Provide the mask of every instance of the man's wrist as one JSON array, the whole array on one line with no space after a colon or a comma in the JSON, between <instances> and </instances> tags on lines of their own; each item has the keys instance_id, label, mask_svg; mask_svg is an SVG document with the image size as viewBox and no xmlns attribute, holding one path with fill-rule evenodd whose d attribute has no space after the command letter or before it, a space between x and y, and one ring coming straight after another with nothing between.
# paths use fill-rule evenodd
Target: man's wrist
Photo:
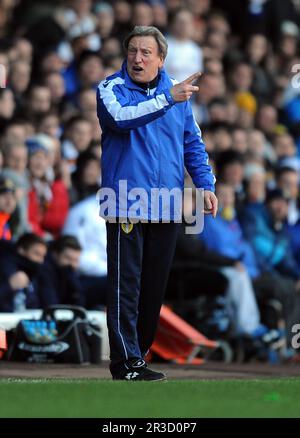
<instances>
[{"instance_id":1,"label":"man's wrist","mask_svg":"<svg viewBox=\"0 0 300 438\"><path fill-rule=\"evenodd\" d=\"M167 100L170 105L174 105L176 103L171 93L171 90L167 89L165 91L164 89L164 94Z\"/></svg>"}]
</instances>

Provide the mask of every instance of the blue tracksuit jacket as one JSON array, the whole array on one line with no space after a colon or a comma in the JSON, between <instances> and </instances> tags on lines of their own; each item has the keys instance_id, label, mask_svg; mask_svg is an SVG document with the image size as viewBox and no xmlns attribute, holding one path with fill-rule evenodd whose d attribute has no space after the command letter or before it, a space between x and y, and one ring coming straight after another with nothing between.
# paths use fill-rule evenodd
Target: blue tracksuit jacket
<instances>
[{"instance_id":1,"label":"blue tracksuit jacket","mask_svg":"<svg viewBox=\"0 0 300 438\"><path fill-rule=\"evenodd\" d=\"M215 179L208 163L208 158L201 136L201 132L194 118L190 102L175 103L170 93L170 89L176 83L167 74L165 70L161 69L157 86L154 90L145 90L132 81L128 74L125 61L120 71L100 82L97 91L97 111L102 131L102 188L111 189L116 193L116 210L114 214L109 213L108 208L113 197L106 203L108 198L100 197L100 214L105 217L111 216L118 217L132 217L150 220L160 220L167 217L168 201L160 200L159 209L155 210L150 200L154 189L178 189L177 197L181 195L184 184L184 165L191 176L196 187L213 191ZM177 208L175 201L170 216L170 220L180 220L182 211ZM119 180L126 180L123 193L119 191ZM139 200L139 209L134 209L136 200Z\"/></svg>"}]
</instances>

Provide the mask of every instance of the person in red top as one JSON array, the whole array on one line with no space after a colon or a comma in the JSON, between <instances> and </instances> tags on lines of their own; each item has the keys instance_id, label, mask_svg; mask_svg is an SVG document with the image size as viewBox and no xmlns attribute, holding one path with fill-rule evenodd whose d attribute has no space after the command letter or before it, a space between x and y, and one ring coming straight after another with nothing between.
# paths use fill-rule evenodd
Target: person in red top
<instances>
[{"instance_id":1,"label":"person in red top","mask_svg":"<svg viewBox=\"0 0 300 438\"><path fill-rule=\"evenodd\" d=\"M55 177L54 173L49 165L48 158L48 151L43 145L36 140L29 140L26 142L29 152L29 171L31 186L28 195L28 220L34 233L44 237L50 234L54 237L58 236L64 224L69 207L69 198L67 190L64 183L61 179Z\"/></svg>"},{"instance_id":2,"label":"person in red top","mask_svg":"<svg viewBox=\"0 0 300 438\"><path fill-rule=\"evenodd\" d=\"M15 188L13 183L8 179L4 178L0 174L0 239L7 240L11 240L12 234L11 236L11 231L8 223L10 218L12 214L16 208L17 203L15 193Z\"/></svg>"}]
</instances>

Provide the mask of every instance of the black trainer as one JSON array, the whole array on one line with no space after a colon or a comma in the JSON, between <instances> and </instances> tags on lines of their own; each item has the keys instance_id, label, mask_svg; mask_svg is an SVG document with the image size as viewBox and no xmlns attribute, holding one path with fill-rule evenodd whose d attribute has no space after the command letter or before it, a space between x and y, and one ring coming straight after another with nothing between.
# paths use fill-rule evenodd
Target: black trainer
<instances>
[{"instance_id":1,"label":"black trainer","mask_svg":"<svg viewBox=\"0 0 300 438\"><path fill-rule=\"evenodd\" d=\"M119 373L113 375L113 380L121 380L142 381L161 381L166 380L166 375L163 373L154 371L148 368L146 362L141 359L135 359L137 360L130 361L124 364L123 370Z\"/></svg>"}]
</instances>

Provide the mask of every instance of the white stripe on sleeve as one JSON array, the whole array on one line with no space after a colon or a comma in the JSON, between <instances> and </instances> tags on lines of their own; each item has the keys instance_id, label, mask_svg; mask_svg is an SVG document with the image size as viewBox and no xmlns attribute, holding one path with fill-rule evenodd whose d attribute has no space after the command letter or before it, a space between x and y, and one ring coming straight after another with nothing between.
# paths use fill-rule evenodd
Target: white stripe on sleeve
<instances>
[{"instance_id":1,"label":"white stripe on sleeve","mask_svg":"<svg viewBox=\"0 0 300 438\"><path fill-rule=\"evenodd\" d=\"M119 78L115 78L109 82L105 87L105 80L99 84L99 88L100 96L102 100L108 111L111 115L115 121L124 121L133 120L144 116L150 114L154 113L161 110L169 104L164 94L157 95L155 98L139 103L135 106L128 106L122 107L120 103L118 102L113 90L114 85L120 84L124 84L124 79Z\"/></svg>"}]
</instances>

